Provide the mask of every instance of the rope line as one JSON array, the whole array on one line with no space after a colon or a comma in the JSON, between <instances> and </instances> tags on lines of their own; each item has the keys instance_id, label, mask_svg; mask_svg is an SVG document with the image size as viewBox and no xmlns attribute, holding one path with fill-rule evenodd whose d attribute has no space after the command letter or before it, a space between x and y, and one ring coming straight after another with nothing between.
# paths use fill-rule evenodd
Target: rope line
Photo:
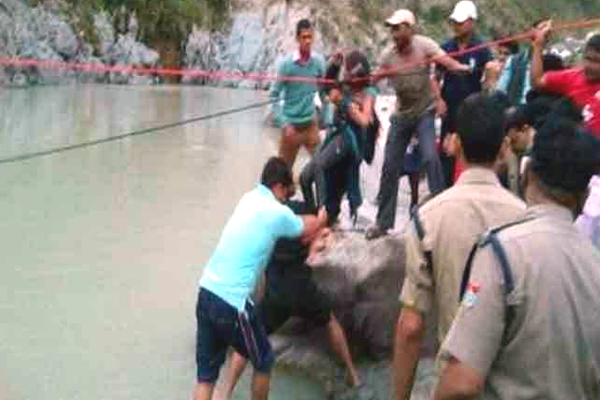
<instances>
[{"instance_id":1,"label":"rope line","mask_svg":"<svg viewBox=\"0 0 600 400\"><path fill-rule=\"evenodd\" d=\"M532 34L531 30L522 33L504 37L498 40L486 42L476 46L470 47L466 49L435 56L425 61L420 61L411 63L407 63L401 68L392 69L396 74L401 76L408 75L401 72L401 71L424 66L447 56L453 57L457 57L479 51L483 49L502 44L531 38ZM588 27L600 24L600 18L596 18L592 19L580 20L572 22L553 25L551 31L559 31L579 29Z\"/></svg>"},{"instance_id":2,"label":"rope line","mask_svg":"<svg viewBox=\"0 0 600 400\"><path fill-rule=\"evenodd\" d=\"M228 110L193 118L149 128L130 132L120 135L107 137L100 139L77 144L59 147L47 150L29 153L0 159L0 164L12 163L55 154L64 152L93 146L123 139L130 137L143 135L188 124L191 123L225 116L264 106L269 104L273 101L270 100L252 104L246 106Z\"/></svg>"},{"instance_id":3,"label":"rope line","mask_svg":"<svg viewBox=\"0 0 600 400\"><path fill-rule=\"evenodd\" d=\"M84 72L113 73L131 73L155 75L201 77L219 80L232 79L264 81L303 82L320 84L333 83L332 79L310 77L292 76L281 76L263 73L243 72L214 71L199 69L178 69L108 66L100 64L86 64L70 62L30 59L13 57L15 58L0 58L0 66L9 66L22 68L33 67L52 69L77 70ZM405 64L402 68L398 68L394 70L399 76L406 76L420 73L401 71L409 70L440 59L445 56L456 57L475 52L496 45L531 38L531 29L522 33L509 36L493 41L486 42L480 45L434 57L424 62L422 61ZM580 29L600 24L600 18L593 18L553 25L552 31L560 31Z\"/></svg>"},{"instance_id":4,"label":"rope line","mask_svg":"<svg viewBox=\"0 0 600 400\"><path fill-rule=\"evenodd\" d=\"M331 83L332 79L298 76L290 76L284 77L260 73L244 72L213 71L198 69L179 69L157 68L148 68L128 66L108 66L101 64L88 64L60 61L31 59L14 57L10 58L0 58L0 66L4 66L22 68L34 68L64 70L76 70L84 72L111 73L133 73L151 75L180 76L200 77L225 80L226 79L233 79L263 81L306 82L304 83Z\"/></svg>"},{"instance_id":5,"label":"rope line","mask_svg":"<svg viewBox=\"0 0 600 400\"><path fill-rule=\"evenodd\" d=\"M110 67L98 64L81 64L69 62L43 61L32 59L10 58L0 58L0 66L52 68L57 69L70 69L83 71L109 73L120 72L163 75L198 76L220 79L247 79L260 81L269 80L322 84L333 83L333 79L292 76L288 77L276 76L258 73L246 73L219 71L215 72L198 69L183 70L179 69L128 67ZM132 137L151 133L196 122L225 116L264 106L273 103L274 99L258 103L176 122L82 143L14 156L0 159L0 164L6 164L93 146ZM475 52L496 45L524 39L531 37L531 30L523 33L484 43L480 45L434 57L429 60L406 64L401 68L394 69L396 75L404 76L418 74L423 72L400 72L428 64L446 56L455 57ZM600 24L600 18L581 20L568 23L558 24L553 27L551 31L556 31L578 29ZM365 78L359 78L360 82Z\"/></svg>"}]
</instances>

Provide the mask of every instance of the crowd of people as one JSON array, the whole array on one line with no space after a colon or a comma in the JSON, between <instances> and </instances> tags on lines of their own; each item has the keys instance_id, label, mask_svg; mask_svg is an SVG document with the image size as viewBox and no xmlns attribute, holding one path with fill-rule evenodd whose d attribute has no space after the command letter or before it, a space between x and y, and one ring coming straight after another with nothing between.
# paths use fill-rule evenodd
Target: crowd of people
<instances>
[{"instance_id":1,"label":"crowd of people","mask_svg":"<svg viewBox=\"0 0 600 400\"><path fill-rule=\"evenodd\" d=\"M362 201L358 177L361 161L371 162L380 122L374 112L378 81L388 79L395 91L397 102L387 137L379 189L377 219L365 234L369 241L384 236L394 226L400 177L425 172L431 197L419 203L413 196L410 225L404 234L406 275L399 294L399 314L394 338L393 373L396 400L410 398L428 313L434 312L440 348L436 363L439 380L434 395L435 399L600 399L600 319L596 310L600 300L600 100L600 34L587 39L581 66L565 69L560 59L543 53L552 21L534 23L526 49L520 52L514 43L501 43L497 60L475 31L479 12L471 0L460 0L448 17L455 36L440 46L430 38L417 34L417 21L411 10L399 9L385 21L395 45L382 59L381 67L374 71L363 52L337 53L328 60L312 51L313 27L307 19L297 23L298 51L279 62L278 73L282 78L315 78L279 80L270 92L282 131L278 156L267 160L258 186L241 198L200 278L197 306L197 382L194 400L210 400L229 347L233 349L225 393L229 399L248 359L253 366L252 399L267 399L274 356L268 337L292 316L306 318L327 329L332 348L347 369L349 383L356 388L364 386L350 354L346 336L327 299L313 282L309 258L323 249L339 215L342 197L347 196L353 217ZM292 167L302 145L312 157L299 176L304 202L290 200L296 191ZM266 270L265 293L255 308L251 295L259 277ZM321 122L313 101L317 92L325 105ZM436 115L443 117L441 139L437 140L434 122ZM323 144L319 139L319 125L328 127Z\"/></svg>"}]
</instances>

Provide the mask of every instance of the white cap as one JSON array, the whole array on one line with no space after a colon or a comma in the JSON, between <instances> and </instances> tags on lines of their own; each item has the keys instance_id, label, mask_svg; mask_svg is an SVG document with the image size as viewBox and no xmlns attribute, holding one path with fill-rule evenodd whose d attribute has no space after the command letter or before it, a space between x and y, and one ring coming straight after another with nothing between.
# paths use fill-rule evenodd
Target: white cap
<instances>
[{"instance_id":1,"label":"white cap","mask_svg":"<svg viewBox=\"0 0 600 400\"><path fill-rule=\"evenodd\" d=\"M477 20L477 10L475 5L472 1L468 0L461 0L456 4L454 9L452 13L449 18L449 19L458 23L462 23L470 19Z\"/></svg>"},{"instance_id":2,"label":"white cap","mask_svg":"<svg viewBox=\"0 0 600 400\"><path fill-rule=\"evenodd\" d=\"M384 23L389 26L399 25L400 24L405 23L412 27L415 25L415 18L414 14L410 11L406 9L399 9L390 17Z\"/></svg>"}]
</instances>

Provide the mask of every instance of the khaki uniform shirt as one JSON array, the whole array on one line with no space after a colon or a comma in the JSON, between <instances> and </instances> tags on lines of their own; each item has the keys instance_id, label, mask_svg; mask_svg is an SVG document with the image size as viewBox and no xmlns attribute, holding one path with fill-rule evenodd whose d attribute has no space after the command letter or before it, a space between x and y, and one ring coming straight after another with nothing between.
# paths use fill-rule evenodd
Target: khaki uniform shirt
<instances>
[{"instance_id":1,"label":"khaki uniform shirt","mask_svg":"<svg viewBox=\"0 0 600 400\"><path fill-rule=\"evenodd\" d=\"M557 205L543 205L530 208L527 213L533 220L501 230L497 236L505 251L513 276L515 290L505 295L500 264L490 245L478 250L473 262L469 287L441 351L442 359L451 355L486 378L482 399L538 399L555 400L600 398L600 253L573 224L571 211ZM512 317L507 319L507 304L513 307Z\"/></svg>"},{"instance_id":2,"label":"khaki uniform shirt","mask_svg":"<svg viewBox=\"0 0 600 400\"><path fill-rule=\"evenodd\" d=\"M525 212L525 203L502 187L494 172L488 169L474 167L464 171L454 186L435 197L419 208L418 213L425 234L423 240L419 239L414 223L407 234L406 243L406 275L400 297L403 306L416 308L423 313L428 313L434 306L438 317L438 341L442 342L453 320L459 305L459 297L460 285L467 258L479 235L491 227L515 220L523 216ZM432 266L428 265L426 252L431 252Z\"/></svg>"},{"instance_id":3,"label":"khaki uniform shirt","mask_svg":"<svg viewBox=\"0 0 600 400\"><path fill-rule=\"evenodd\" d=\"M422 63L430 58L446 54L435 41L427 37L419 35L413 35L411 43L411 51L407 54L400 54L395 47L384 55L382 63L384 66L388 66L399 69L399 73L396 77L390 78L395 90L397 98L397 112L399 116L408 117L417 117L423 114L433 103L433 98L430 74L430 67L429 63Z\"/></svg>"}]
</instances>

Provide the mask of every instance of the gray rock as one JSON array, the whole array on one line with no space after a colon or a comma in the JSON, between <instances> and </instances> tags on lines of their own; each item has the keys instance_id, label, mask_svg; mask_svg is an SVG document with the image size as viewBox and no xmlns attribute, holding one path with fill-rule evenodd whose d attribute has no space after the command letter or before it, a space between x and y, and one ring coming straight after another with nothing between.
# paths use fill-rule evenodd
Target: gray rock
<instances>
[{"instance_id":1,"label":"gray rock","mask_svg":"<svg viewBox=\"0 0 600 400\"><path fill-rule=\"evenodd\" d=\"M4 42L7 55L13 57L36 59L43 63L61 62L71 58L76 54L79 48L79 41L69 26L52 13L41 9L28 10L23 6L13 8L12 18L1 24L0 32ZM42 66L38 67L32 67L16 70L27 75L27 79L16 78L20 85L24 82L44 84L58 83L72 78L74 74L70 71L63 69Z\"/></svg>"},{"instance_id":2,"label":"gray rock","mask_svg":"<svg viewBox=\"0 0 600 400\"><path fill-rule=\"evenodd\" d=\"M258 89L259 87L258 88L259 83L257 81L253 80L241 80L237 85L237 87L243 89Z\"/></svg>"},{"instance_id":3,"label":"gray rock","mask_svg":"<svg viewBox=\"0 0 600 400\"><path fill-rule=\"evenodd\" d=\"M366 241L362 233L338 231L328 249L310 261L314 265L313 277L318 286L331 299L334 311L348 336L355 358L358 362L360 374L374 398L391 399L391 379L382 379L382 374L389 376L389 361L392 349L394 331L399 309L398 299L404 276L404 245L401 236L390 235L374 241ZM363 394L348 390L339 362L331 353L325 329L312 326L309 322L293 318L280 330L273 335L271 341L277 355L278 365L302 369L324 384L333 397L346 399L363 398ZM422 350L424 359L419 368L414 398L424 398L433 386L433 363L430 359L435 352L435 328L429 319L427 338Z\"/></svg>"},{"instance_id":4,"label":"gray rock","mask_svg":"<svg viewBox=\"0 0 600 400\"><path fill-rule=\"evenodd\" d=\"M136 85L147 85L156 84L157 82L155 78L153 76L141 74L137 74L133 73L129 78L127 83L129 84Z\"/></svg>"},{"instance_id":5,"label":"gray rock","mask_svg":"<svg viewBox=\"0 0 600 400\"><path fill-rule=\"evenodd\" d=\"M12 85L51 84L66 83L77 79L86 82L103 82L107 80L122 83L145 84L155 83L156 78L152 76L140 76L132 73L124 72L109 74L97 71L93 68L79 68L72 70L64 67L63 62L104 66L104 64L143 67L153 67L157 65L159 57L158 53L135 40L135 33L138 29L137 20L133 15L130 21L128 34L119 36L116 41L110 18L105 12L94 16L94 22L100 42L99 47L101 58L95 56L92 46L77 35L66 21L66 17L60 14L60 7L54 6L31 8L19 0L0 0L0 40L1 54L5 57L29 58L41 61L38 67L18 68L14 67L2 68L3 80Z\"/></svg>"},{"instance_id":6,"label":"gray rock","mask_svg":"<svg viewBox=\"0 0 600 400\"><path fill-rule=\"evenodd\" d=\"M119 71L111 72L109 79L111 83L125 84L129 83L136 84L150 84L154 83L153 77L149 76L142 77L127 68L130 67L155 67L159 59L159 54L141 43L136 41L132 34L120 35L116 42L110 49L105 58L109 64L114 66Z\"/></svg>"},{"instance_id":7,"label":"gray rock","mask_svg":"<svg viewBox=\"0 0 600 400\"><path fill-rule=\"evenodd\" d=\"M298 9L289 9L283 2L270 5L263 10L244 11L234 15L231 30L227 33L211 33L206 31L195 29L188 38L184 63L187 68L208 71L220 70L245 73L249 72L264 73L272 77L276 74L276 62L278 58L296 49L295 32L295 22L302 18L310 18L311 12L309 6L303 6ZM220 79L212 82L200 76L190 76L183 79L184 83L194 83L198 84L215 83L224 86L265 89L272 83L269 79L251 82L238 79ZM324 46L317 31L317 38L314 44L315 51L319 51Z\"/></svg>"},{"instance_id":8,"label":"gray rock","mask_svg":"<svg viewBox=\"0 0 600 400\"><path fill-rule=\"evenodd\" d=\"M0 0L0 12L3 12L13 16L24 13L27 9L26 5L20 0Z\"/></svg>"},{"instance_id":9,"label":"gray rock","mask_svg":"<svg viewBox=\"0 0 600 400\"><path fill-rule=\"evenodd\" d=\"M140 85L155 84L157 79L154 76L135 73L127 68L130 67L156 67L159 60L159 56L158 52L148 47L135 39L138 29L138 22L136 17L132 14L127 28L128 33L116 35L109 15L104 12L94 15L94 24L99 40L99 50L101 59L104 63L112 66L119 70L105 74L100 74L93 80L102 82L106 79L109 83L124 84L136 84ZM86 59L88 63L98 64L100 59L93 57L90 52ZM86 79L93 79L88 73Z\"/></svg>"},{"instance_id":10,"label":"gray rock","mask_svg":"<svg viewBox=\"0 0 600 400\"><path fill-rule=\"evenodd\" d=\"M56 15L41 8L34 8L27 16L29 28L34 35L37 41L45 42L56 53L66 58L71 58L78 52L80 45L79 40L70 26Z\"/></svg>"},{"instance_id":11,"label":"gray rock","mask_svg":"<svg viewBox=\"0 0 600 400\"><path fill-rule=\"evenodd\" d=\"M157 63L159 56L157 52L136 41L132 35L128 34L126 35L120 35L108 54L108 59L109 63L120 64L135 66L153 66Z\"/></svg>"},{"instance_id":12,"label":"gray rock","mask_svg":"<svg viewBox=\"0 0 600 400\"><path fill-rule=\"evenodd\" d=\"M75 61L78 63L83 64L89 66L89 70L83 69L78 71L77 77L79 82L86 83L103 83L107 82L107 74L98 69L95 69L95 67L104 67L104 65L100 59L86 52L86 53L80 55Z\"/></svg>"},{"instance_id":13,"label":"gray rock","mask_svg":"<svg viewBox=\"0 0 600 400\"><path fill-rule=\"evenodd\" d=\"M243 13L235 16L228 46L230 58L229 65L235 69L245 72L255 71L264 43L262 33L262 19L260 14L248 13Z\"/></svg>"},{"instance_id":14,"label":"gray rock","mask_svg":"<svg viewBox=\"0 0 600 400\"><path fill-rule=\"evenodd\" d=\"M228 45L228 37L220 33L211 33L207 31L198 29L195 26L188 39L185 50L184 63L187 69L194 70L194 69L209 73L220 70L230 72L233 70L226 68L228 56L226 52ZM204 75L198 75L190 74L183 77L182 82L193 84L217 84L221 81Z\"/></svg>"},{"instance_id":15,"label":"gray rock","mask_svg":"<svg viewBox=\"0 0 600 400\"><path fill-rule=\"evenodd\" d=\"M99 49L101 57L104 57L109 54L110 50L115 42L115 37L114 30L108 15L105 11L94 15L94 24L99 41Z\"/></svg>"},{"instance_id":16,"label":"gray rock","mask_svg":"<svg viewBox=\"0 0 600 400\"><path fill-rule=\"evenodd\" d=\"M22 50L21 57L25 58L38 60L40 63L40 67L31 67L22 71L27 74L29 83L46 84L55 84L59 83L69 75L67 70L52 67L53 63L62 63L63 59L61 57L51 46L47 41L30 41Z\"/></svg>"},{"instance_id":17,"label":"gray rock","mask_svg":"<svg viewBox=\"0 0 600 400\"><path fill-rule=\"evenodd\" d=\"M116 72L110 72L108 75L108 79L110 83L117 84L127 84L133 74L131 70L127 65L123 64L116 64L113 66Z\"/></svg>"},{"instance_id":18,"label":"gray rock","mask_svg":"<svg viewBox=\"0 0 600 400\"><path fill-rule=\"evenodd\" d=\"M21 72L17 72L9 79L9 84L16 87L23 87L28 86L29 82L27 75Z\"/></svg>"}]
</instances>

